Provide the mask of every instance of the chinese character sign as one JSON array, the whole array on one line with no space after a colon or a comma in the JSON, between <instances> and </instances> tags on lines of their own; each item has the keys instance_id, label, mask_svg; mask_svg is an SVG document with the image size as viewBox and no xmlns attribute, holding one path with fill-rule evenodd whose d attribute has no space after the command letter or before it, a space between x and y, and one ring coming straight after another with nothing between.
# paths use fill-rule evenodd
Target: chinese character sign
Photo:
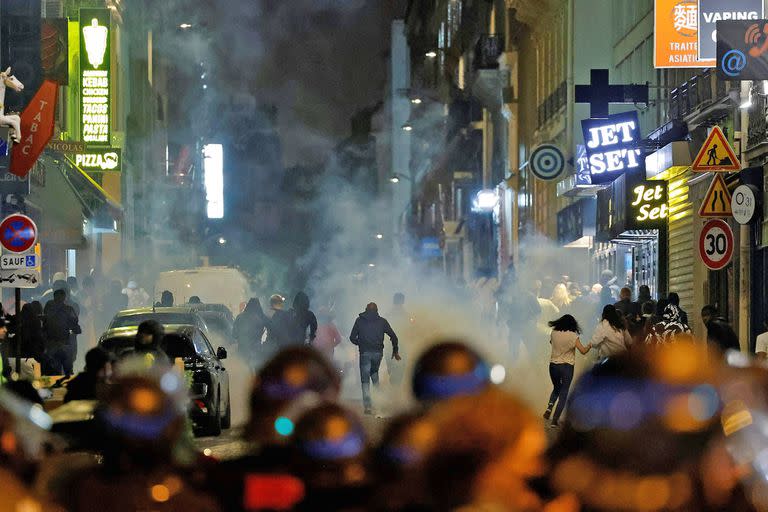
<instances>
[{"instance_id":1,"label":"chinese character sign","mask_svg":"<svg viewBox=\"0 0 768 512\"><path fill-rule=\"evenodd\" d=\"M110 120L111 116L110 99L111 62L110 57L110 11L106 9L80 9L80 57L81 79L81 127L82 139L85 143L95 145L110 145Z\"/></svg>"},{"instance_id":2,"label":"chinese character sign","mask_svg":"<svg viewBox=\"0 0 768 512\"><path fill-rule=\"evenodd\" d=\"M656 68L714 67L715 59L707 60L699 59L698 38L699 16L698 0L655 0L654 22L655 26L654 35L655 39L654 64Z\"/></svg>"}]
</instances>

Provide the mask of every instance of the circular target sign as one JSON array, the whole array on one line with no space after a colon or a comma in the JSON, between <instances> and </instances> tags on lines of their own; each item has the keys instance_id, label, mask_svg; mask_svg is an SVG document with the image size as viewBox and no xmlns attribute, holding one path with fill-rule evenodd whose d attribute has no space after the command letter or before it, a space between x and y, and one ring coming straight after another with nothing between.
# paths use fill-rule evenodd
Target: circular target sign
<instances>
[{"instance_id":1,"label":"circular target sign","mask_svg":"<svg viewBox=\"0 0 768 512\"><path fill-rule=\"evenodd\" d=\"M706 266L712 270L720 270L729 264L733 255L734 245L734 236L731 228L726 222L720 219L715 219L707 222L702 229L699 240L699 248L700 256Z\"/></svg>"},{"instance_id":2,"label":"circular target sign","mask_svg":"<svg viewBox=\"0 0 768 512\"><path fill-rule=\"evenodd\" d=\"M550 144L545 144L536 148L530 156L529 165L532 173L538 178L545 181L550 181L559 177L563 172L565 168L565 158L559 148Z\"/></svg>"}]
</instances>

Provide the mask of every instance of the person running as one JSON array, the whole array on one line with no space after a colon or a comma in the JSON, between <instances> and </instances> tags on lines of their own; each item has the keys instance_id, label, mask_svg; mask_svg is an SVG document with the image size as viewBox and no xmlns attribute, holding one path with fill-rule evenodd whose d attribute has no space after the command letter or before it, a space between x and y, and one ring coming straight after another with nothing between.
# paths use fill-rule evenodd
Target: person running
<instances>
[{"instance_id":1,"label":"person running","mask_svg":"<svg viewBox=\"0 0 768 512\"><path fill-rule=\"evenodd\" d=\"M625 352L631 346L632 341L624 320L616 309L614 305L608 304L603 309L601 320L596 329L591 340L590 345L598 348L598 354L599 358L610 357Z\"/></svg>"},{"instance_id":2,"label":"person running","mask_svg":"<svg viewBox=\"0 0 768 512\"><path fill-rule=\"evenodd\" d=\"M370 392L370 383L377 387L379 383L378 373L384 352L384 334L388 335L393 346L392 358L398 361L402 360L398 348L398 338L387 320L381 317L378 312L378 306L374 303L369 303L356 320L350 335L350 341L359 348L359 361L363 399L365 414L372 414L372 404Z\"/></svg>"},{"instance_id":3,"label":"person running","mask_svg":"<svg viewBox=\"0 0 768 512\"><path fill-rule=\"evenodd\" d=\"M585 347L580 340L581 329L573 315L567 314L547 324L552 328L550 342L552 347L549 372L553 385L553 389L544 416L548 421L552 415L553 409L557 403L552 420L552 427L558 427L561 414L566 404L571 383L574 375L575 357L575 350L578 349L580 353L587 354L593 346L589 344Z\"/></svg>"}]
</instances>

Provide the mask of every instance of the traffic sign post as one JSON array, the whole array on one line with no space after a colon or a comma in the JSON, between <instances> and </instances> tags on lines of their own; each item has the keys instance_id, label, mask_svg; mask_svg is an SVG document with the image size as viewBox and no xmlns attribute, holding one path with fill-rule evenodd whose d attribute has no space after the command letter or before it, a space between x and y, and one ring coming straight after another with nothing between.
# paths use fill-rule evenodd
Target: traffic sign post
<instances>
[{"instance_id":1,"label":"traffic sign post","mask_svg":"<svg viewBox=\"0 0 768 512\"><path fill-rule=\"evenodd\" d=\"M37 243L38 233L37 227L33 220L25 215L16 213L5 217L0 223L0 244L4 254L0 256L0 287L14 288L15 304L15 314L19 319L21 308L21 288L36 288L39 284L41 279L40 266L40 247ZM16 325L15 340L16 373L20 375L21 367L21 325L18 321ZM9 269L1 268L3 264L20 267L16 269ZM25 264L22 270L21 263ZM28 267L27 263L33 264Z\"/></svg>"},{"instance_id":2,"label":"traffic sign post","mask_svg":"<svg viewBox=\"0 0 768 512\"><path fill-rule=\"evenodd\" d=\"M734 190L732 201L733 218L740 224L745 225L751 223L755 216L757 208L759 193L756 187L749 185L741 185Z\"/></svg>"},{"instance_id":3,"label":"traffic sign post","mask_svg":"<svg viewBox=\"0 0 768 512\"><path fill-rule=\"evenodd\" d=\"M716 174L705 196L698 213L700 217L711 218L732 217L732 199L722 174Z\"/></svg>"},{"instance_id":4,"label":"traffic sign post","mask_svg":"<svg viewBox=\"0 0 768 512\"><path fill-rule=\"evenodd\" d=\"M11 214L3 219L0 223L0 244L4 250L13 253L24 253L33 248L37 241L37 228L33 220L26 215L18 214Z\"/></svg>"},{"instance_id":5,"label":"traffic sign post","mask_svg":"<svg viewBox=\"0 0 768 512\"><path fill-rule=\"evenodd\" d=\"M724 221L720 219L714 219L707 222L702 229L699 239L699 253L702 260L707 267L711 270L720 270L729 264L733 255L734 245L734 237L733 232L729 225Z\"/></svg>"},{"instance_id":6,"label":"traffic sign post","mask_svg":"<svg viewBox=\"0 0 768 512\"><path fill-rule=\"evenodd\" d=\"M698 153L691 167L693 172L733 172L741 170L741 164L719 126L714 126L704 144Z\"/></svg>"}]
</instances>

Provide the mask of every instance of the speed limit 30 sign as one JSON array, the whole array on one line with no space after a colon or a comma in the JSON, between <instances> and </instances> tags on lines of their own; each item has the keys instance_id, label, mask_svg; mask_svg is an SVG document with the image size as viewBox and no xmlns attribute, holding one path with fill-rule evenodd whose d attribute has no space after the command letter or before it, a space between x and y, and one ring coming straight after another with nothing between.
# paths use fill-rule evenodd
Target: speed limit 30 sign
<instances>
[{"instance_id":1,"label":"speed limit 30 sign","mask_svg":"<svg viewBox=\"0 0 768 512\"><path fill-rule=\"evenodd\" d=\"M720 270L729 264L733 255L734 245L734 236L731 228L726 222L720 219L715 219L707 222L702 229L699 240L699 248L700 256L706 266L712 270Z\"/></svg>"}]
</instances>

